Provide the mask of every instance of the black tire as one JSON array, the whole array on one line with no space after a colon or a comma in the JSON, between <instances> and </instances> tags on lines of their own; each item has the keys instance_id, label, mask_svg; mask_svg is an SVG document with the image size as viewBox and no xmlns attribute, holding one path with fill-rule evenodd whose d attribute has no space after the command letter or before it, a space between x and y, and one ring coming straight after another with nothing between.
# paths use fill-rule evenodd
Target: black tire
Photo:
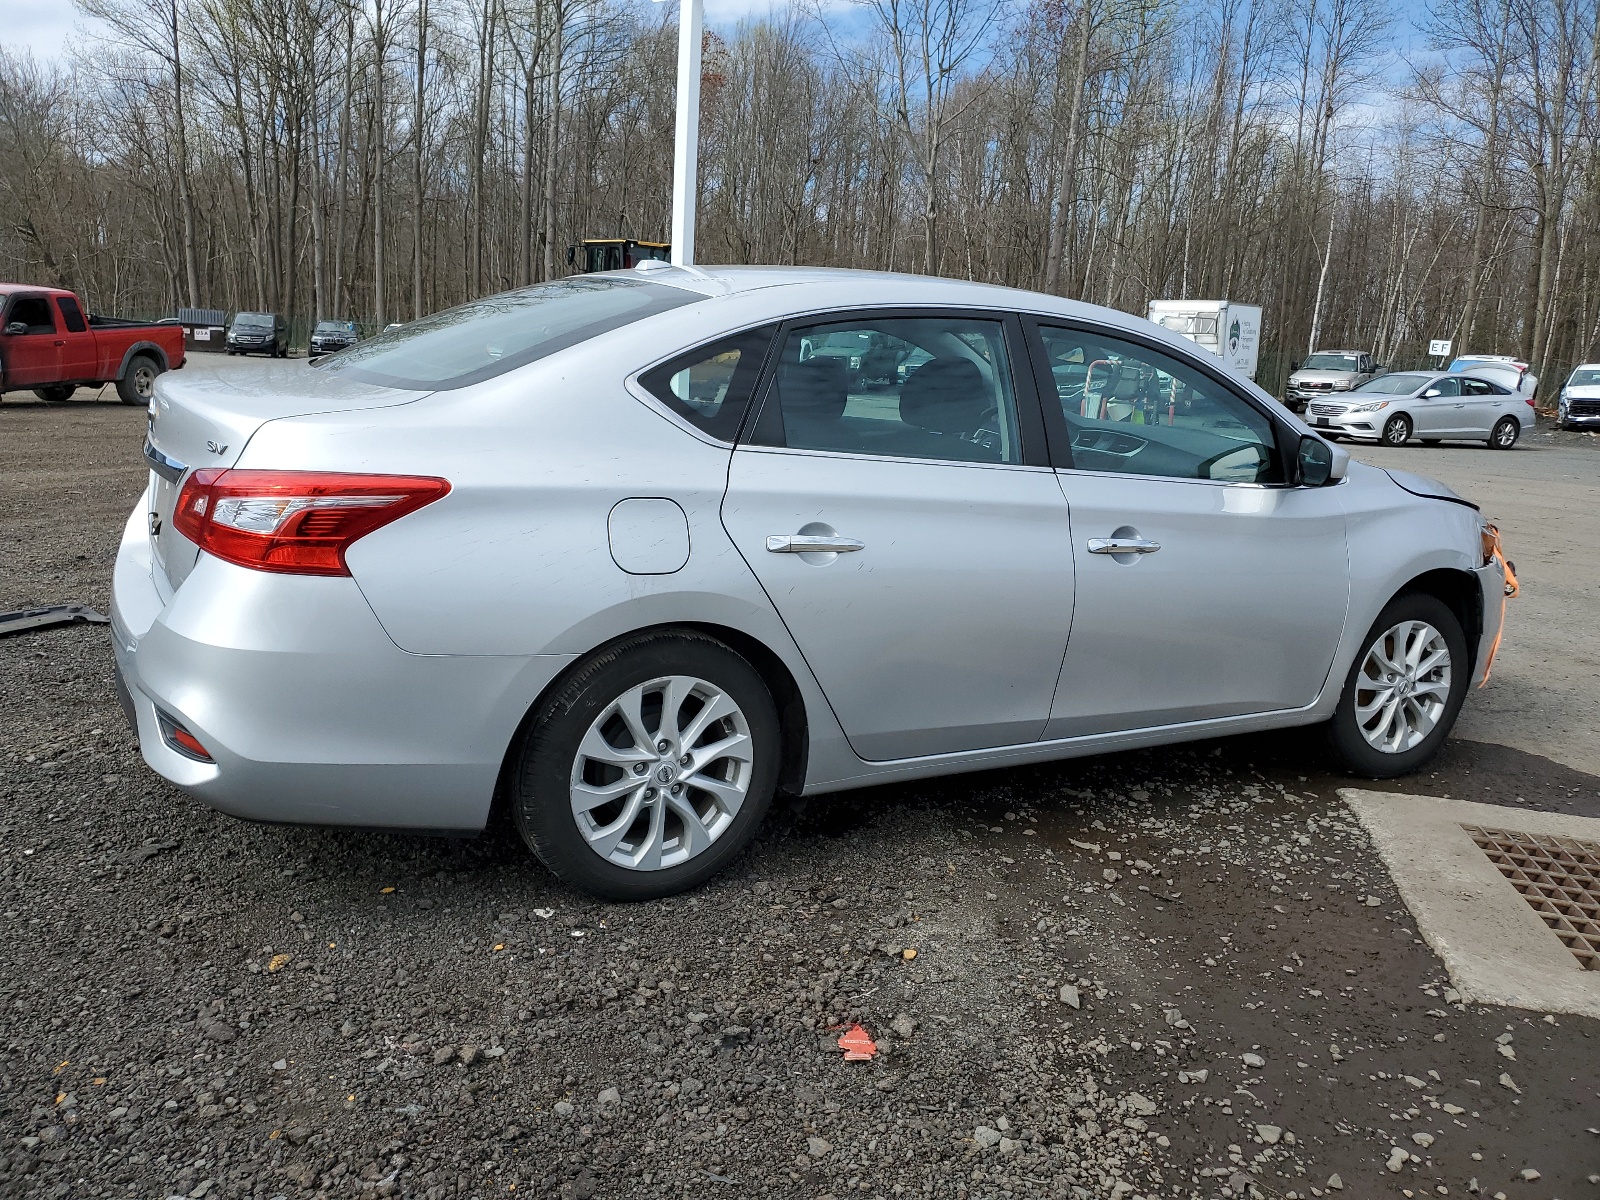
<instances>
[{"instance_id":1,"label":"black tire","mask_svg":"<svg viewBox=\"0 0 1600 1200\"><path fill-rule=\"evenodd\" d=\"M129 405L147 405L150 400L155 379L162 371L161 367L152 357L140 354L135 356L128 364L122 378L117 381L116 387L122 403Z\"/></svg>"},{"instance_id":2,"label":"black tire","mask_svg":"<svg viewBox=\"0 0 1600 1200\"><path fill-rule=\"evenodd\" d=\"M555 875L574 887L611 900L649 900L695 888L723 870L750 842L764 817L776 786L781 748L781 732L776 706L761 676L746 659L719 641L690 630L661 630L630 637L594 655L540 704L522 729L511 773L511 810L524 841ZM645 871L615 864L588 845L573 812L570 789L581 742L606 709L633 687L671 675L693 676L725 692L742 713L751 739L750 777L743 801L733 819L703 851L676 865ZM658 709L654 731L662 730Z\"/></svg>"},{"instance_id":3,"label":"black tire","mask_svg":"<svg viewBox=\"0 0 1600 1200\"><path fill-rule=\"evenodd\" d=\"M33 389L36 396L41 400L54 403L69 400L76 391L76 385L70 384L55 384Z\"/></svg>"},{"instance_id":4,"label":"black tire","mask_svg":"<svg viewBox=\"0 0 1600 1200\"><path fill-rule=\"evenodd\" d=\"M1454 724L1471 681L1472 670L1466 638L1455 614L1439 599L1419 592L1398 596L1383 609L1366 636L1348 674L1335 713L1326 726L1330 746L1340 765L1350 774L1370 778L1391 778L1413 772L1430 760L1442 746ZM1430 732L1416 745L1404 751L1384 752L1369 743L1360 728L1357 716L1358 692L1372 690L1362 687L1361 669L1375 644L1403 621L1424 621L1442 634L1449 655L1450 681L1443 708Z\"/></svg>"},{"instance_id":5,"label":"black tire","mask_svg":"<svg viewBox=\"0 0 1600 1200\"><path fill-rule=\"evenodd\" d=\"M1509 450L1515 447L1520 435L1520 423L1514 418L1508 416L1500 419L1493 428L1490 435L1489 443L1492 448L1500 450Z\"/></svg>"},{"instance_id":6,"label":"black tire","mask_svg":"<svg viewBox=\"0 0 1600 1200\"><path fill-rule=\"evenodd\" d=\"M1397 446L1403 446L1409 441L1412 433L1412 424L1409 418L1404 414L1396 414L1385 422L1382 433L1382 440L1386 445Z\"/></svg>"}]
</instances>

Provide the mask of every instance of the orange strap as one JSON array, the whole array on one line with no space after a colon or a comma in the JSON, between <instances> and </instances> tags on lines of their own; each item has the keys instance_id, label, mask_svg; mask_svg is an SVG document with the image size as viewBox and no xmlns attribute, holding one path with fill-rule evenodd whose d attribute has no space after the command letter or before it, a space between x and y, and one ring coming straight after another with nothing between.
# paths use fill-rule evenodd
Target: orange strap
<instances>
[{"instance_id":1,"label":"orange strap","mask_svg":"<svg viewBox=\"0 0 1600 1200\"><path fill-rule=\"evenodd\" d=\"M1507 600L1520 594L1520 586L1513 568L1504 554L1500 531L1493 523L1485 525L1484 533L1485 547L1489 558L1499 563L1504 574L1505 584L1502 593L1499 626L1486 659L1483 679L1479 688L1487 685L1503 635Z\"/></svg>"}]
</instances>

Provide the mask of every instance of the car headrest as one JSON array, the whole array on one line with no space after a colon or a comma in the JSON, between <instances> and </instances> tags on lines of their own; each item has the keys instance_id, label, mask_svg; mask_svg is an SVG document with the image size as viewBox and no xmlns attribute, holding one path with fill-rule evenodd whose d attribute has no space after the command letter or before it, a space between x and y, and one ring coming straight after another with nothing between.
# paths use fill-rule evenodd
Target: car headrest
<instances>
[{"instance_id":1,"label":"car headrest","mask_svg":"<svg viewBox=\"0 0 1600 1200\"><path fill-rule=\"evenodd\" d=\"M835 357L811 358L804 362L784 364L778 378L781 406L786 414L818 419L838 419L843 413L848 400L847 371L843 361Z\"/></svg>"},{"instance_id":2,"label":"car headrest","mask_svg":"<svg viewBox=\"0 0 1600 1200\"><path fill-rule=\"evenodd\" d=\"M930 431L947 434L971 434L980 427L991 405L990 398L981 373L976 364L964 358L951 356L932 359L918 367L903 385L898 403L901 422Z\"/></svg>"}]
</instances>

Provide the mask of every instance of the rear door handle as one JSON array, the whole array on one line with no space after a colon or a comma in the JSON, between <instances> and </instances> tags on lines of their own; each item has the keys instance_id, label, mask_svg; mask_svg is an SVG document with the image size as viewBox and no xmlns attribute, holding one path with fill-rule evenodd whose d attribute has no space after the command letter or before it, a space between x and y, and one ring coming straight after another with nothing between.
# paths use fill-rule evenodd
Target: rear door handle
<instances>
[{"instance_id":1,"label":"rear door handle","mask_svg":"<svg viewBox=\"0 0 1600 1200\"><path fill-rule=\"evenodd\" d=\"M1095 538L1088 541L1087 548L1090 553L1111 555L1130 554L1148 554L1161 550L1161 544L1141 537L1134 538Z\"/></svg>"},{"instance_id":2,"label":"rear door handle","mask_svg":"<svg viewBox=\"0 0 1600 1200\"><path fill-rule=\"evenodd\" d=\"M864 542L854 539L831 535L818 535L796 534L792 535L771 535L766 538L765 545L768 552L793 554L816 553L842 553L864 550Z\"/></svg>"}]
</instances>

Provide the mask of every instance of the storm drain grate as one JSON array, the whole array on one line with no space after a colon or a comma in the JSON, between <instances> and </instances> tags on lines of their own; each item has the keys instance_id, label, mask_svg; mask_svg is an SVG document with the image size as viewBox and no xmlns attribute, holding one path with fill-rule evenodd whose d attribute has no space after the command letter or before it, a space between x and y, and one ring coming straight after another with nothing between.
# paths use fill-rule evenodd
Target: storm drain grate
<instances>
[{"instance_id":1,"label":"storm drain grate","mask_svg":"<svg viewBox=\"0 0 1600 1200\"><path fill-rule=\"evenodd\" d=\"M1600 844L1563 837L1465 825L1461 826L1545 922L1572 951L1585 970L1600 971Z\"/></svg>"}]
</instances>

